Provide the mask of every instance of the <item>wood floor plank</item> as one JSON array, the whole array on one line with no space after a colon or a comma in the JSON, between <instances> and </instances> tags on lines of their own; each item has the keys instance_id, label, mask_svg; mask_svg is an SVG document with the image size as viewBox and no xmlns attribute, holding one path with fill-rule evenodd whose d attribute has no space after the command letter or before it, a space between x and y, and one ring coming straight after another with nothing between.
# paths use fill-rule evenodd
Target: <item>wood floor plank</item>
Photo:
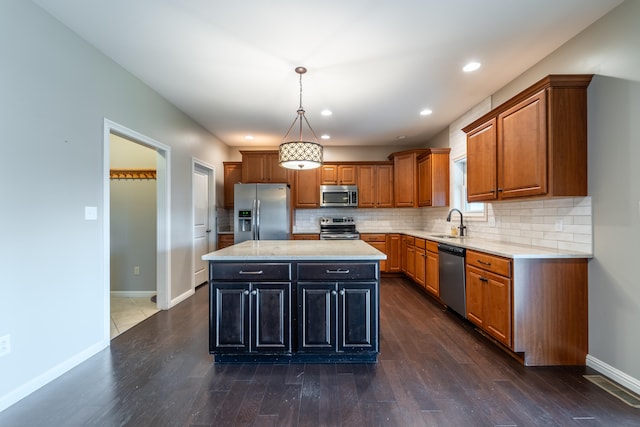
<instances>
[{"instance_id":1,"label":"wood floor plank","mask_svg":"<svg viewBox=\"0 0 640 427\"><path fill-rule=\"evenodd\" d=\"M114 339L110 347L0 413L0 427L51 426L79 427L100 426L280 426L471 426L640 426L640 409L630 407L583 378L583 374L596 374L588 367L525 367L477 330L472 324L451 312L408 280L394 277L381 280L381 353L377 364L214 364L208 348L208 290L206 286L197 289L195 295L168 311L160 312Z\"/></svg>"}]
</instances>

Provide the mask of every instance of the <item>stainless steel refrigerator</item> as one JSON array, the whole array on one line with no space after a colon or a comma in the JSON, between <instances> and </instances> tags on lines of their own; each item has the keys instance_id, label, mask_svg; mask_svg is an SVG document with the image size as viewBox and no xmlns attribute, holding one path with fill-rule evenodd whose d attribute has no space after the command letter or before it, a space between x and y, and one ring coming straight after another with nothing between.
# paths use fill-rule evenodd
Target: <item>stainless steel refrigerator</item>
<instances>
[{"instance_id":1,"label":"stainless steel refrigerator","mask_svg":"<svg viewBox=\"0 0 640 427\"><path fill-rule=\"evenodd\" d=\"M287 184L235 184L234 189L234 243L239 243L248 240L288 240L290 236L290 190Z\"/></svg>"}]
</instances>

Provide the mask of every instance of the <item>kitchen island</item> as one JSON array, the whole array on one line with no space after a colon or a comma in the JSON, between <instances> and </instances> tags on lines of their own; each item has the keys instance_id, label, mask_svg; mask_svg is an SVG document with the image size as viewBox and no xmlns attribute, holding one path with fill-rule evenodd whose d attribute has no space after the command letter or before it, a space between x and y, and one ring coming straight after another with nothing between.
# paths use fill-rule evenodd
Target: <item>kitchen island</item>
<instances>
[{"instance_id":1,"label":"kitchen island","mask_svg":"<svg viewBox=\"0 0 640 427\"><path fill-rule=\"evenodd\" d=\"M203 260L209 261L209 350L217 362L238 362L369 363L376 362L379 349L379 262L387 256L361 240L323 241L264 241L247 241L204 255Z\"/></svg>"}]
</instances>

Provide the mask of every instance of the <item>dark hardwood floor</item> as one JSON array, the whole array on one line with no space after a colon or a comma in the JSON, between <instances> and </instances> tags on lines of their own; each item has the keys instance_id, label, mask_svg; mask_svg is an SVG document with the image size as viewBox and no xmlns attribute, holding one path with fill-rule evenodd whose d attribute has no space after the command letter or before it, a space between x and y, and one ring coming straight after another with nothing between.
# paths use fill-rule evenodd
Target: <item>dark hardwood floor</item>
<instances>
[{"instance_id":1,"label":"dark hardwood floor","mask_svg":"<svg viewBox=\"0 0 640 427\"><path fill-rule=\"evenodd\" d=\"M582 375L596 372L585 367L526 368L486 339L469 324L442 307L402 278L384 278L381 287L381 352L378 364L238 365L214 365L208 351L208 313L207 286L200 287L193 297L170 310L159 313L114 339L110 347L1 413L0 426L278 426L631 426L640 426L640 410L629 406L584 379Z\"/></svg>"}]
</instances>

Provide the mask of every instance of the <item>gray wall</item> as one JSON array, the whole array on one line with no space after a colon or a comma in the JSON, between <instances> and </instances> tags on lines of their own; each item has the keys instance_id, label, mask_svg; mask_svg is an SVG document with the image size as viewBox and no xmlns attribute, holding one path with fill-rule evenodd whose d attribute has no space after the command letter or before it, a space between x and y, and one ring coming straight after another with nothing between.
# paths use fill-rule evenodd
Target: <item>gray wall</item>
<instances>
[{"instance_id":1,"label":"gray wall","mask_svg":"<svg viewBox=\"0 0 640 427\"><path fill-rule=\"evenodd\" d=\"M618 380L627 380L638 388L640 384L640 364L637 359L640 352L640 282L636 264L640 253L640 97L640 1L626 0L624 3L533 67L493 96L494 105L498 105L545 75L555 73L590 73L597 74L588 88L588 136L589 140L588 161L589 195L593 198L594 256L589 265L589 353L590 365L605 370L606 374L619 375Z\"/></svg>"},{"instance_id":2,"label":"gray wall","mask_svg":"<svg viewBox=\"0 0 640 427\"><path fill-rule=\"evenodd\" d=\"M191 163L194 156L216 167L217 197L222 198L222 161L227 158L229 149L137 79L83 41L31 2L20 0L1 0L0 5L0 128L2 152L0 158L0 336L11 334L11 353L0 359L0 410L103 348L109 344L107 285L105 289L105 264L103 202L103 130L105 118L171 147L170 298L175 299L191 291ZM96 221L84 220L84 206L97 206L99 215Z\"/></svg>"}]
</instances>

